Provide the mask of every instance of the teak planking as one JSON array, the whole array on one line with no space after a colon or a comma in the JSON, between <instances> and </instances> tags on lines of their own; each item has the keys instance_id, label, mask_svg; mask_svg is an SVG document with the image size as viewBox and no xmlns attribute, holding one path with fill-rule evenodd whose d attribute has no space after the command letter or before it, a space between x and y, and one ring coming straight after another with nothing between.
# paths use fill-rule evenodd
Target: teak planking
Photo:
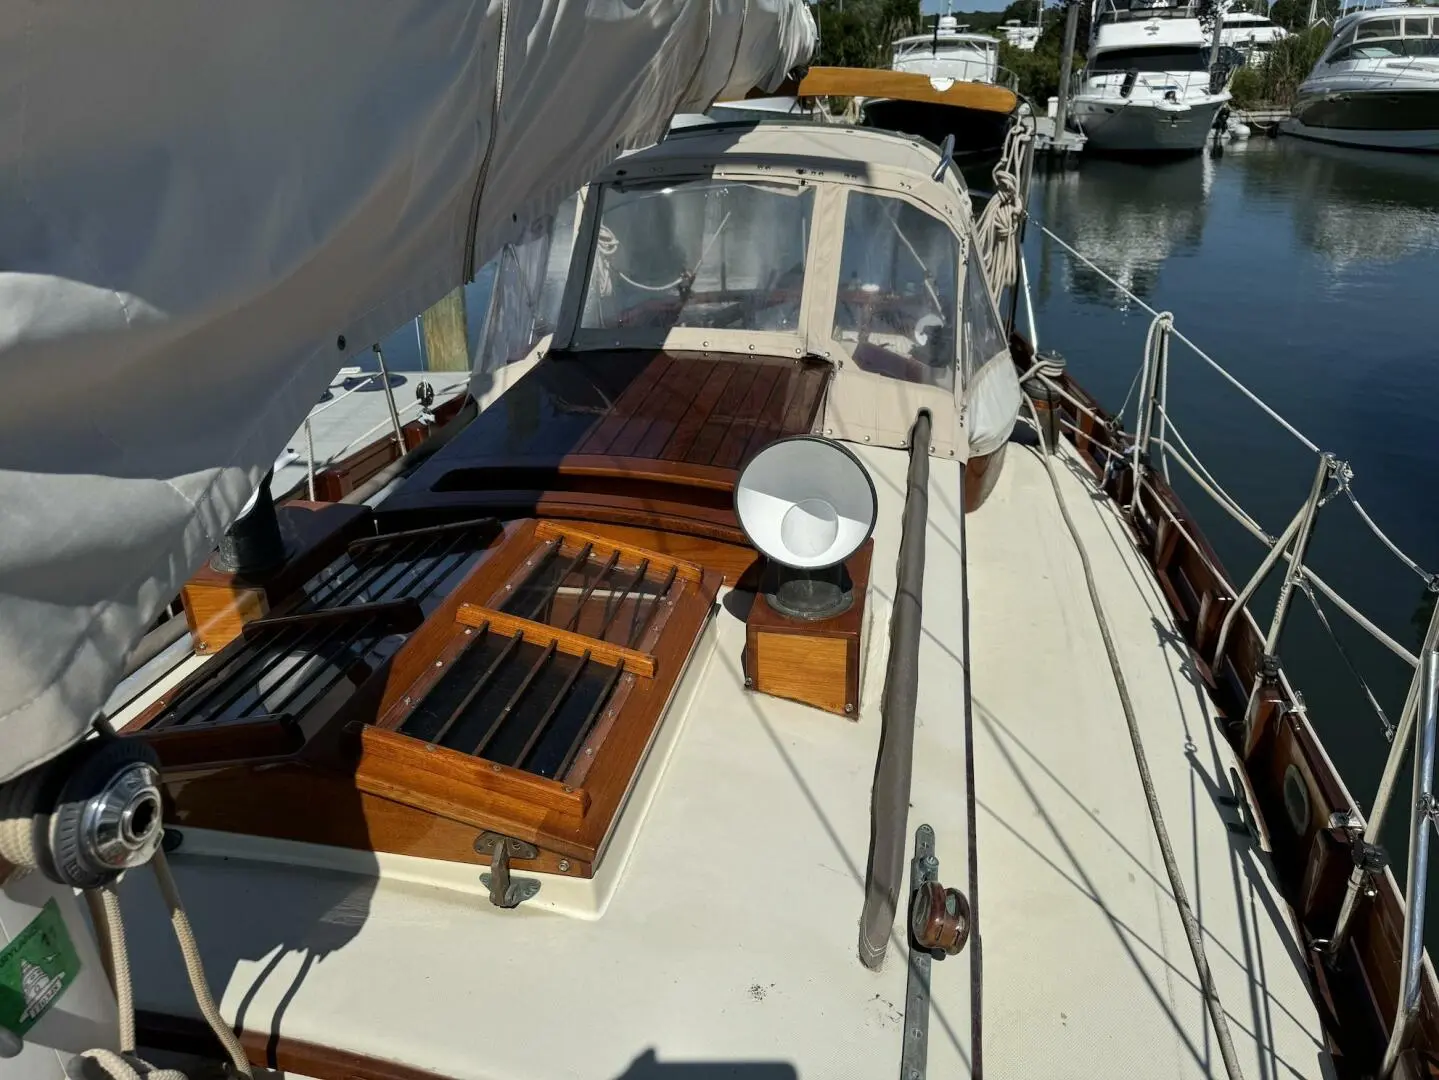
<instances>
[{"instance_id":1,"label":"teak planking","mask_svg":"<svg viewBox=\"0 0 1439 1080\"><path fill-rule=\"evenodd\" d=\"M584 817L590 801L585 791L538 776L467 755L372 725L355 725L361 749L354 776L363 791L371 778L386 783L391 790L411 789L460 805L482 803L492 793L578 819Z\"/></svg>"},{"instance_id":2,"label":"teak planking","mask_svg":"<svg viewBox=\"0 0 1439 1080\"><path fill-rule=\"evenodd\" d=\"M589 543L596 554L602 557L617 552L623 558L635 564L643 560L663 573L675 568L677 578L694 582L700 581L704 571L697 565L666 556L662 553L630 544L593 532L559 524L555 522L542 520L536 523L535 534L537 538L544 539L570 540L577 545Z\"/></svg>"},{"instance_id":3,"label":"teak planking","mask_svg":"<svg viewBox=\"0 0 1439 1080\"><path fill-rule=\"evenodd\" d=\"M284 603L301 585L342 553L347 543L358 536L370 523L371 511L366 507L292 500L276 508L277 517L291 549L283 565L257 579L214 569L207 561L182 588L181 594L197 652L215 654L239 636L245 623L263 617Z\"/></svg>"},{"instance_id":4,"label":"teak planking","mask_svg":"<svg viewBox=\"0 0 1439 1080\"><path fill-rule=\"evenodd\" d=\"M844 638L821 638L757 630L753 636L754 688L764 693L809 704L833 713L844 714L855 707L850 685L849 646Z\"/></svg>"},{"instance_id":5,"label":"teak planking","mask_svg":"<svg viewBox=\"0 0 1439 1080\"><path fill-rule=\"evenodd\" d=\"M640 548L662 556L667 560L722 573L725 585L736 586L746 574L756 573L760 562L759 554L746 542L734 543L657 529L592 522L586 522L582 538L595 537L609 543L626 545L629 549ZM568 529L568 524L550 523L562 532Z\"/></svg>"},{"instance_id":6,"label":"teak planking","mask_svg":"<svg viewBox=\"0 0 1439 1080\"><path fill-rule=\"evenodd\" d=\"M519 635L527 642L544 647L553 644L558 652L573 656L586 656L598 662L618 666L647 678L654 678L656 663L654 657L645 653L474 604L462 604L455 616L458 623L478 629L488 628L495 633L508 637Z\"/></svg>"},{"instance_id":7,"label":"teak planking","mask_svg":"<svg viewBox=\"0 0 1439 1080\"><path fill-rule=\"evenodd\" d=\"M844 564L852 582L853 602L847 610L832 618L809 621L786 616L771 608L762 591L757 592L747 619L744 665L747 686L756 691L814 706L829 712L857 718L860 698L861 644L873 543L871 538Z\"/></svg>"},{"instance_id":8,"label":"teak planking","mask_svg":"<svg viewBox=\"0 0 1439 1080\"><path fill-rule=\"evenodd\" d=\"M231 581L218 580L219 572L215 572L216 578L204 580L193 579L181 587L182 604L197 652L216 653L242 634L245 624L262 618L269 612L269 603L264 589L238 586Z\"/></svg>"}]
</instances>

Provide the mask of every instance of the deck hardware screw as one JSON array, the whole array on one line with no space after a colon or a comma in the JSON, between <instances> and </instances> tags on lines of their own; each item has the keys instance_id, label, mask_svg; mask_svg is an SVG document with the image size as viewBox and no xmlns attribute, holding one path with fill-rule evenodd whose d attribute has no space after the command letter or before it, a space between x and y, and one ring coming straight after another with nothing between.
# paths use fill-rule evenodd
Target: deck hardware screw
<instances>
[{"instance_id":1,"label":"deck hardware screw","mask_svg":"<svg viewBox=\"0 0 1439 1080\"><path fill-rule=\"evenodd\" d=\"M936 447L932 444L929 448L929 453L933 454L935 451Z\"/></svg>"},{"instance_id":2,"label":"deck hardware screw","mask_svg":"<svg viewBox=\"0 0 1439 1080\"><path fill-rule=\"evenodd\" d=\"M932 870L938 867L938 860L936 856L931 854L925 856L923 860L925 867Z\"/></svg>"},{"instance_id":3,"label":"deck hardware screw","mask_svg":"<svg viewBox=\"0 0 1439 1080\"><path fill-rule=\"evenodd\" d=\"M473 628L467 627L464 632L465 636L471 636Z\"/></svg>"},{"instance_id":4,"label":"deck hardware screw","mask_svg":"<svg viewBox=\"0 0 1439 1080\"><path fill-rule=\"evenodd\" d=\"M866 443L870 441L870 437L869 435L865 435L862 440ZM903 445L903 442L901 442L901 445Z\"/></svg>"},{"instance_id":5,"label":"deck hardware screw","mask_svg":"<svg viewBox=\"0 0 1439 1080\"><path fill-rule=\"evenodd\" d=\"M566 785L563 788L564 793L569 794L573 793L574 791L573 787Z\"/></svg>"},{"instance_id":6,"label":"deck hardware screw","mask_svg":"<svg viewBox=\"0 0 1439 1080\"><path fill-rule=\"evenodd\" d=\"M854 712L855 708L853 703L846 703L845 708L846 714L851 714Z\"/></svg>"},{"instance_id":7,"label":"deck hardware screw","mask_svg":"<svg viewBox=\"0 0 1439 1080\"><path fill-rule=\"evenodd\" d=\"M502 768L500 764L496 763L491 765L492 772L500 772Z\"/></svg>"},{"instance_id":8,"label":"deck hardware screw","mask_svg":"<svg viewBox=\"0 0 1439 1080\"><path fill-rule=\"evenodd\" d=\"M407 706L411 704L411 700L412 700L410 696L405 696L403 699L403 704Z\"/></svg>"},{"instance_id":9,"label":"deck hardware screw","mask_svg":"<svg viewBox=\"0 0 1439 1080\"><path fill-rule=\"evenodd\" d=\"M195 644L195 651L200 652L204 652L208 651L208 647L207 642L201 641Z\"/></svg>"},{"instance_id":10,"label":"deck hardware screw","mask_svg":"<svg viewBox=\"0 0 1439 1080\"><path fill-rule=\"evenodd\" d=\"M434 666L438 668L443 666L443 660L435 660Z\"/></svg>"},{"instance_id":11,"label":"deck hardware screw","mask_svg":"<svg viewBox=\"0 0 1439 1080\"><path fill-rule=\"evenodd\" d=\"M565 859L561 859L558 863L558 868L560 872L564 873L569 871L571 867L569 860Z\"/></svg>"},{"instance_id":12,"label":"deck hardware screw","mask_svg":"<svg viewBox=\"0 0 1439 1080\"><path fill-rule=\"evenodd\" d=\"M587 747L584 751L586 756L592 756L594 752L592 748Z\"/></svg>"},{"instance_id":13,"label":"deck hardware screw","mask_svg":"<svg viewBox=\"0 0 1439 1080\"><path fill-rule=\"evenodd\" d=\"M505 590L507 591L511 591L513 587L510 583L505 585Z\"/></svg>"},{"instance_id":14,"label":"deck hardware screw","mask_svg":"<svg viewBox=\"0 0 1439 1080\"><path fill-rule=\"evenodd\" d=\"M702 341L702 347L707 348L709 347L709 342L707 341Z\"/></svg>"}]
</instances>

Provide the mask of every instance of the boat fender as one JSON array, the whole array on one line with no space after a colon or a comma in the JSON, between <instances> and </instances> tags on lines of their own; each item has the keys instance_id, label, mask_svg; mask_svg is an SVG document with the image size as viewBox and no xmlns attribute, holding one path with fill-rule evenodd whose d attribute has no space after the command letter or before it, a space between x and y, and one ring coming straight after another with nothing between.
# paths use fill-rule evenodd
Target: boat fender
<instances>
[{"instance_id":1,"label":"boat fender","mask_svg":"<svg viewBox=\"0 0 1439 1080\"><path fill-rule=\"evenodd\" d=\"M1120 90L1120 96L1126 99L1130 97L1136 84L1139 73L1137 69L1129 69L1125 74Z\"/></svg>"}]
</instances>

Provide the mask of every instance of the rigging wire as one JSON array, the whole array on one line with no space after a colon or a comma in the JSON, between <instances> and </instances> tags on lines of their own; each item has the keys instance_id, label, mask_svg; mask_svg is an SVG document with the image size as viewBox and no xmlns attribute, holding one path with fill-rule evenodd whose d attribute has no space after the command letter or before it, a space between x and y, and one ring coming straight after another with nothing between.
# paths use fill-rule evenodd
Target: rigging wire
<instances>
[{"instance_id":1,"label":"rigging wire","mask_svg":"<svg viewBox=\"0 0 1439 1080\"><path fill-rule=\"evenodd\" d=\"M1358 670L1349 653L1335 632L1317 599L1309 582L1301 578L1296 584L1301 591L1308 599L1323 628L1335 646L1345 664L1359 685L1381 724L1386 740L1392 743L1395 733L1395 725L1391 722L1366 681Z\"/></svg>"}]
</instances>

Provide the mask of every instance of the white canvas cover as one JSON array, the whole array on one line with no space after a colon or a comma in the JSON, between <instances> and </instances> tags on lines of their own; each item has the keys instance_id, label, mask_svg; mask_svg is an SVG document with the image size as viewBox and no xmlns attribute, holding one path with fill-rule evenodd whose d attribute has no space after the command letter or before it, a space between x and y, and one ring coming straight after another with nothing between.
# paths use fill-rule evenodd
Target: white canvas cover
<instances>
[{"instance_id":1,"label":"white canvas cover","mask_svg":"<svg viewBox=\"0 0 1439 1080\"><path fill-rule=\"evenodd\" d=\"M340 364L451 290L476 265L577 189L616 154L658 139L675 111L696 111L757 86L771 90L814 49L814 25L800 0L385 0L253 0L240 4L55 2L0 8L0 549L0 782L59 752L82 735L145 628L207 554Z\"/></svg>"}]
</instances>

